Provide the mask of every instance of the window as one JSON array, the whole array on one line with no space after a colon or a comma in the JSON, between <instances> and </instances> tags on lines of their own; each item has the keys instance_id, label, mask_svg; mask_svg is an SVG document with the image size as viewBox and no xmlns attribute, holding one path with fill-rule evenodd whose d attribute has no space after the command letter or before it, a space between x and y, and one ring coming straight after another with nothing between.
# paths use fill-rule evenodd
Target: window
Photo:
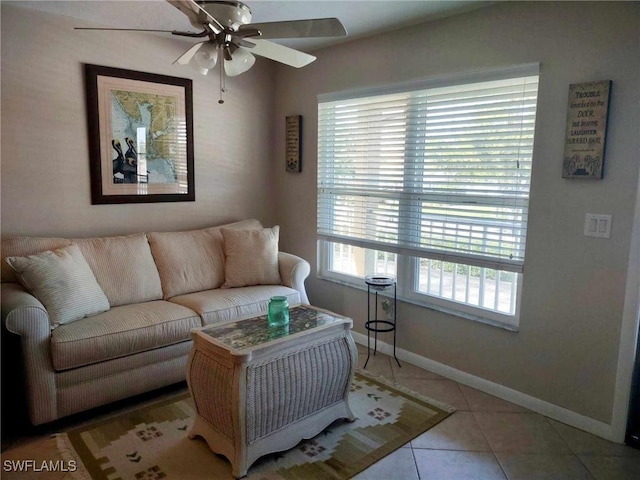
<instances>
[{"instance_id":1,"label":"window","mask_svg":"<svg viewBox=\"0 0 640 480\"><path fill-rule=\"evenodd\" d=\"M361 285L360 278L369 273L390 273L398 276L398 290L400 298L476 318L517 326L518 294L524 265L529 193L539 68L535 64L494 72L449 78L440 78L417 85L404 85L361 92L320 95L318 101L318 209L317 216L321 277Z\"/></svg>"}]
</instances>

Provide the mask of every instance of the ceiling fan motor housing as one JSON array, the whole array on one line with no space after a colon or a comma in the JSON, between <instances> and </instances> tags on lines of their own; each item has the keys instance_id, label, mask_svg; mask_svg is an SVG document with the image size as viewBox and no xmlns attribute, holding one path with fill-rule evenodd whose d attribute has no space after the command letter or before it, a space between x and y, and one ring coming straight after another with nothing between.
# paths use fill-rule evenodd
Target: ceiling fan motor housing
<instances>
[{"instance_id":1,"label":"ceiling fan motor housing","mask_svg":"<svg viewBox=\"0 0 640 480\"><path fill-rule=\"evenodd\" d=\"M224 26L236 31L242 25L250 24L252 16L250 8L242 2L236 1L215 1L203 0L197 2L204 10L217 20Z\"/></svg>"}]
</instances>

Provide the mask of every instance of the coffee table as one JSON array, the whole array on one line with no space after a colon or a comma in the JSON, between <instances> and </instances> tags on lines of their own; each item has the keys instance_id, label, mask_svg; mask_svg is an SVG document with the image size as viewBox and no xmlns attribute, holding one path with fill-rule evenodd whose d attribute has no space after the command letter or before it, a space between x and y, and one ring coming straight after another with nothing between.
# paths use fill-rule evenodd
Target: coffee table
<instances>
[{"instance_id":1,"label":"coffee table","mask_svg":"<svg viewBox=\"0 0 640 480\"><path fill-rule=\"evenodd\" d=\"M352 319L311 306L302 305L290 309L290 324L285 327L269 328L266 315L192 330L194 344L190 353L187 370L187 382L198 413L188 438L203 437L212 451L224 455L231 463L233 476L237 478L245 476L249 467L262 455L292 448L303 439L312 438L334 421L343 418L353 422L355 418L348 404L348 396L356 365L357 351L351 335Z\"/></svg>"}]
</instances>

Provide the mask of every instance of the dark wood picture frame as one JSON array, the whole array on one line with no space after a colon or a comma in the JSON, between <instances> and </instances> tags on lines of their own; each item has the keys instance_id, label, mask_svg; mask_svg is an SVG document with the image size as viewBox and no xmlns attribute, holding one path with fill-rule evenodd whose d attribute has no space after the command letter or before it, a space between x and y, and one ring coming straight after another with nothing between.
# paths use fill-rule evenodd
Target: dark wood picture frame
<instances>
[{"instance_id":1,"label":"dark wood picture frame","mask_svg":"<svg viewBox=\"0 0 640 480\"><path fill-rule=\"evenodd\" d=\"M92 204L112 204L195 201L193 135L193 103L192 80L188 79L95 65L84 64L85 74Z\"/></svg>"}]
</instances>

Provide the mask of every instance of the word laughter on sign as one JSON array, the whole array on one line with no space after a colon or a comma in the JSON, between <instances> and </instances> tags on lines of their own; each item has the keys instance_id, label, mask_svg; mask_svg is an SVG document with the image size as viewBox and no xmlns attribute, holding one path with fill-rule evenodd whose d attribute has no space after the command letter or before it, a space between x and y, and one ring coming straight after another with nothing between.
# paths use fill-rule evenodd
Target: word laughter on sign
<instances>
[{"instance_id":1,"label":"word laughter on sign","mask_svg":"<svg viewBox=\"0 0 640 480\"><path fill-rule=\"evenodd\" d=\"M602 179L603 174L604 154L611 80L577 84L570 84L569 93L565 145L563 160L563 178L581 178Z\"/></svg>"}]
</instances>

